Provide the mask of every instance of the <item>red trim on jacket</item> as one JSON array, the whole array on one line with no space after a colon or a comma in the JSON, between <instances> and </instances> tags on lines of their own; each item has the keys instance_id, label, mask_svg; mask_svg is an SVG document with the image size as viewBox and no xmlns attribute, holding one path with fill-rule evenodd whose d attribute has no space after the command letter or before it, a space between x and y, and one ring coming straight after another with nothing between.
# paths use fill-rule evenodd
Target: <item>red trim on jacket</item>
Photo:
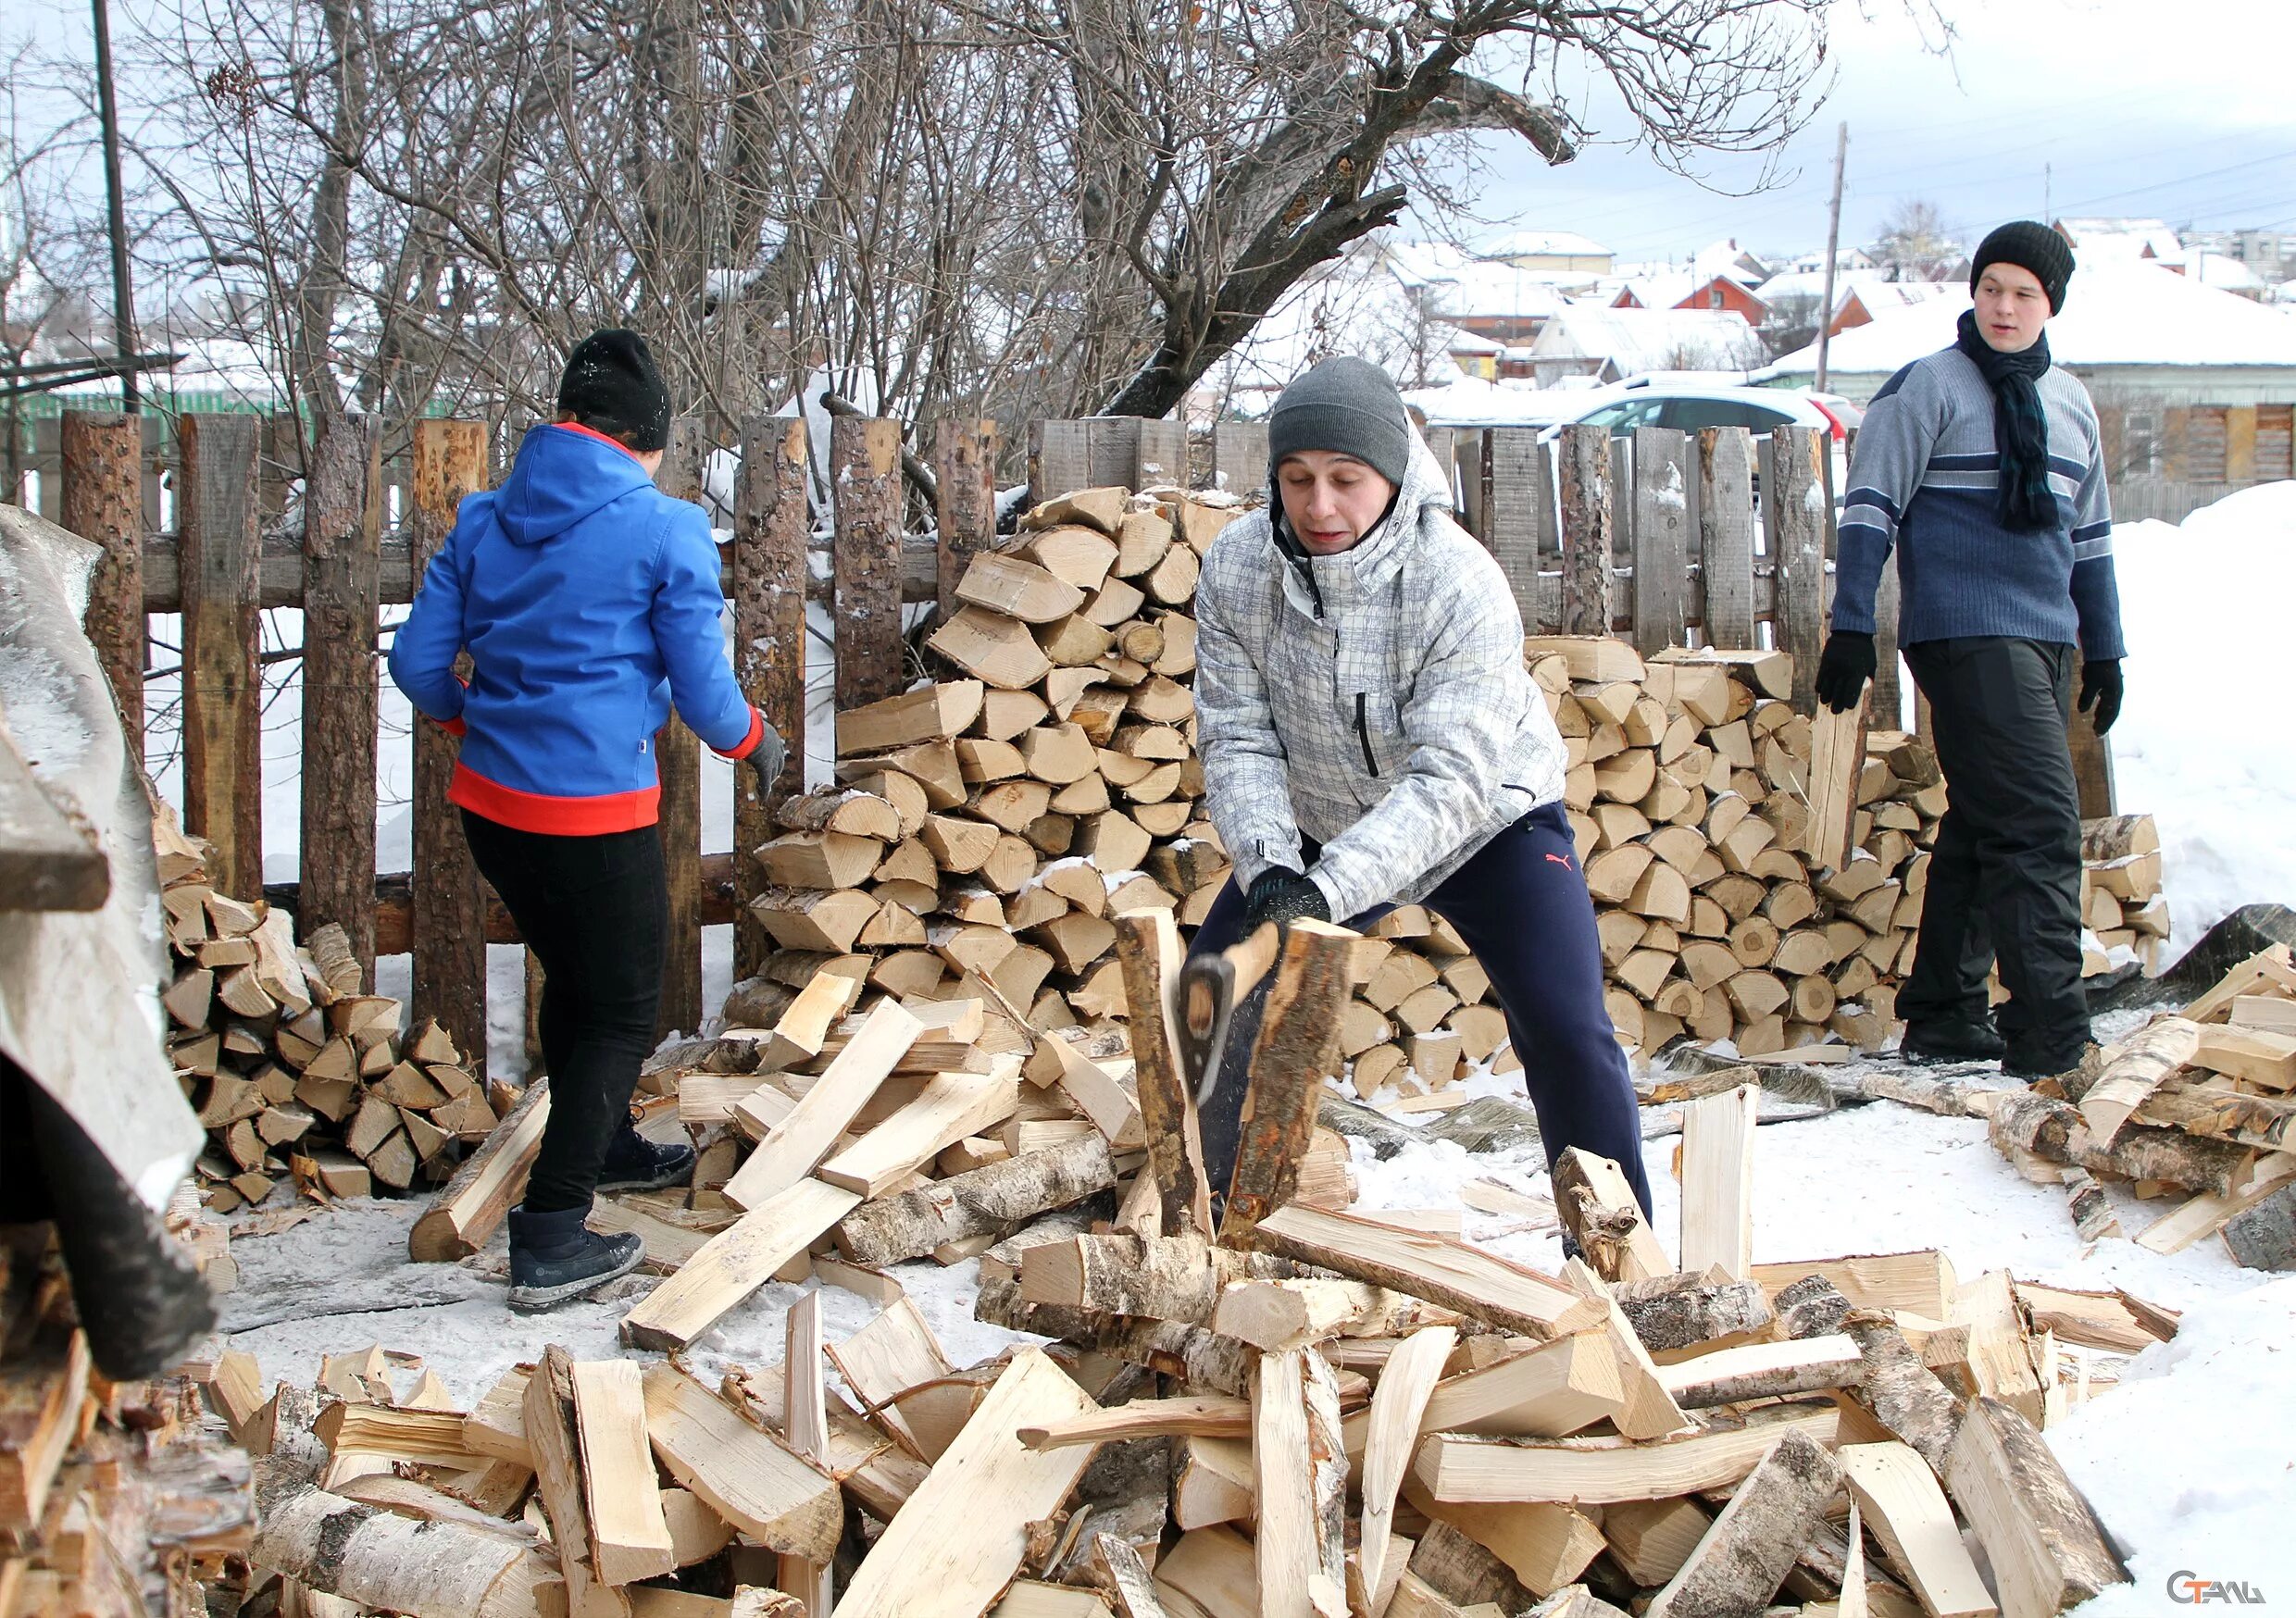
<instances>
[{"instance_id":1,"label":"red trim on jacket","mask_svg":"<svg viewBox=\"0 0 2296 1618\"><path fill-rule=\"evenodd\" d=\"M435 719L431 721L451 736L460 738L466 735L468 728L466 720L462 716L458 716L453 718L442 720Z\"/></svg>"},{"instance_id":2,"label":"red trim on jacket","mask_svg":"<svg viewBox=\"0 0 2296 1618\"><path fill-rule=\"evenodd\" d=\"M487 779L458 761L447 792L449 802L496 823L522 830L560 836L594 836L640 828L658 823L659 785L625 792L582 797L566 797L528 792Z\"/></svg>"},{"instance_id":3,"label":"red trim on jacket","mask_svg":"<svg viewBox=\"0 0 2296 1618\"><path fill-rule=\"evenodd\" d=\"M555 422L547 424L564 430L588 436L636 459L638 453L617 439L578 422Z\"/></svg>"},{"instance_id":4,"label":"red trim on jacket","mask_svg":"<svg viewBox=\"0 0 2296 1618\"><path fill-rule=\"evenodd\" d=\"M749 730L743 741L730 750L719 751L719 755L732 761L738 762L748 758L761 743L765 727L762 712L753 704L751 708L752 721Z\"/></svg>"}]
</instances>

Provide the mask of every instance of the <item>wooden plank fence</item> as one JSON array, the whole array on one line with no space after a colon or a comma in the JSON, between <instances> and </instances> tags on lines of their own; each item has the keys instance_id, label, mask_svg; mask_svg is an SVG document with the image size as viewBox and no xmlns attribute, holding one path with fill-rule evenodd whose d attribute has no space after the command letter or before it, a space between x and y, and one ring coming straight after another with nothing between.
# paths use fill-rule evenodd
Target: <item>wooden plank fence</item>
<instances>
[{"instance_id":1,"label":"wooden plank fence","mask_svg":"<svg viewBox=\"0 0 2296 1618\"><path fill-rule=\"evenodd\" d=\"M301 882L269 890L312 923L341 921L370 976L376 955L412 951L414 1016L436 1016L475 1063L485 1052L486 942L516 942L516 929L477 877L444 791L458 745L434 725L415 728L414 873L374 878L377 628L383 606L410 602L420 569L445 537L460 497L497 478L510 452L476 421L417 421L404 471L386 463L376 426L356 418L328 423L308 451L307 522L300 538L258 539L260 417L192 415L180 420L180 532L154 532L131 501L136 428L118 416L69 421L58 507L107 550L90 610L131 711L140 706L143 616L182 612L186 822L217 842L223 887L250 898L260 890L258 606L301 606L306 617ZM1456 471L1464 519L1501 563L1530 632L1614 632L1648 653L1674 644L1771 645L1796 654L1797 695L1806 704L1824 630L1834 522L1825 440L1795 428L1756 442L1742 429L1641 430L1629 441L1575 427L1542 445L1535 429L1497 429L1429 435ZM826 600L834 627L841 706L901 691L916 673L900 626L903 604L947 603L967 555L994 544L997 431L989 421L939 422L925 439L935 476L938 536L903 532L902 425L848 417L833 424L829 483L842 493L826 579L809 566L808 438L801 421L762 417L744 425L725 561L739 679L789 743L791 764L768 793L747 768L735 772L734 844L744 849L767 840L773 805L803 784L807 600ZM761 881L753 863L703 848L698 744L674 717L658 742L674 901L663 1023L692 1028L701 1016L701 927L734 921L737 977L760 969L769 940L745 915ZM1034 488L1187 482L1252 494L1266 483L1266 429L1225 422L1193 445L1180 424L1108 418L1034 423L1025 451ZM698 497L712 442L680 420L659 478L672 494ZM1881 724L1897 714L1893 579L1884 599ZM2110 813L2108 757L2090 747L2083 813Z\"/></svg>"}]
</instances>

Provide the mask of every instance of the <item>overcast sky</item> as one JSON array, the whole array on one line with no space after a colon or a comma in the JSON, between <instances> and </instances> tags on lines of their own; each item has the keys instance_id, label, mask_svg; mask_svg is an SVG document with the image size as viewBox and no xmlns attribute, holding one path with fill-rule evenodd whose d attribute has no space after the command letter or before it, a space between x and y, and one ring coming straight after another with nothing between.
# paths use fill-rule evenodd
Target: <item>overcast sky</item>
<instances>
[{"instance_id":1,"label":"overcast sky","mask_svg":"<svg viewBox=\"0 0 2296 1618\"><path fill-rule=\"evenodd\" d=\"M1953 229L1972 240L2003 218L2053 215L2141 215L2204 228L2296 228L2296 3L2277 0L1940 0L1959 34L1948 56L1927 53L1900 0L1836 4L1829 56L1840 76L1832 96L1786 150L1781 185L1740 198L1670 175L1647 152L1618 144L1633 132L1616 98L1582 78L1576 102L1599 135L1572 164L1541 167L1519 142L1495 143L1477 212L1516 227L1580 230L1631 260L1680 257L1724 235L1757 250L1823 250L1836 125L1846 120L1850 132L1842 230L1844 243L1866 243L1901 199L1934 199ZM1760 177L1759 158L1719 158L1703 163L1711 186L1741 192Z\"/></svg>"}]
</instances>

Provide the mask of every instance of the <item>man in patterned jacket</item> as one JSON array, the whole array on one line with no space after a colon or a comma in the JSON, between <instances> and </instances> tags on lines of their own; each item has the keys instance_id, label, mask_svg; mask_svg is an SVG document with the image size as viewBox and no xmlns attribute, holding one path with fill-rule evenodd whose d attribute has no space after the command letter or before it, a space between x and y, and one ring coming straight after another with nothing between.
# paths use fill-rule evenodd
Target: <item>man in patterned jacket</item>
<instances>
[{"instance_id":1,"label":"man in patterned jacket","mask_svg":"<svg viewBox=\"0 0 2296 1618\"><path fill-rule=\"evenodd\" d=\"M1523 668L1523 627L1508 584L1491 555L1451 518L1449 484L1413 428L1392 380L1370 363L1348 356L1322 362L1287 387L1269 417L1271 508L1231 523L1209 550L1198 591L1197 707L1209 810L1236 867L1192 943L1197 953L1225 948L1262 923L1310 916L1361 927L1398 903L1421 902L1453 924L1488 972L1507 1020L1550 1159L1574 1145L1616 1160L1648 1212L1635 1094L1606 1009L1596 923L1562 801L1566 750L1544 701ZM1240 1083L1214 1097L1204 1123L1207 1166L1216 1185L1225 1179L1242 1095Z\"/></svg>"},{"instance_id":2,"label":"man in patterned jacket","mask_svg":"<svg viewBox=\"0 0 2296 1618\"><path fill-rule=\"evenodd\" d=\"M2121 708L2124 653L2097 415L2082 382L2053 364L2043 327L2065 302L2075 259L2056 231L2029 219L2002 226L1987 236L1971 263L1972 308L1962 315L1955 344L1907 366L1878 391L1861 429L1839 533L1838 585L1816 694L1838 712L1855 705L1876 666L1873 606L1880 573L1894 546L1903 591L1900 639L1919 689L1930 703L1934 741L1950 795L1929 867L1915 967L1897 1001L1906 1054L1928 1062L2002 1059L2003 1073L2032 1079L2077 1068L2090 1041L2089 1009L2082 981L2078 798L2066 744L2078 666L2079 705L2103 735ZM2008 996L1997 1027L1988 1013L1987 974L1996 958Z\"/></svg>"}]
</instances>

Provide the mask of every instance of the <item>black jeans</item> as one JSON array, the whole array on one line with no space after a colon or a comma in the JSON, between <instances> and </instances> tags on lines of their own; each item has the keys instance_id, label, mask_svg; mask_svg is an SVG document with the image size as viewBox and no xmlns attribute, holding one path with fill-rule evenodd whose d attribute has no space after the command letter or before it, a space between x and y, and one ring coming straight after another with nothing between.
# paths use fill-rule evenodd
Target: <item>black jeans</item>
<instances>
[{"instance_id":1,"label":"black jeans","mask_svg":"<svg viewBox=\"0 0 2296 1618\"><path fill-rule=\"evenodd\" d=\"M538 1028L551 1086L550 1114L525 1195L524 1207L537 1213L589 1208L606 1148L624 1122L642 1064L654 1046L668 925L667 877L658 829L653 827L597 836L555 836L509 828L463 810L461 819L477 866L499 895L546 973Z\"/></svg>"},{"instance_id":2,"label":"black jeans","mask_svg":"<svg viewBox=\"0 0 2296 1618\"><path fill-rule=\"evenodd\" d=\"M1577 1146L1616 1161L1647 1216L1651 1200L1643 1164L1638 1104L1626 1059L1604 1004L1603 968L1593 911L1564 807L1556 803L1534 810L1490 841L1421 902L1454 927L1487 973L1505 1016L1550 1166L1566 1148ZM1235 1157L1244 1082L1222 1082L1202 1116L1207 1171L1219 1182ZM1216 900L1191 946L1192 954L1225 948L1239 940L1243 917L1243 899L1232 877ZM1358 929L1394 907L1383 903L1347 923ZM1312 863L1316 845L1307 844L1303 853Z\"/></svg>"},{"instance_id":3,"label":"black jeans","mask_svg":"<svg viewBox=\"0 0 2296 1618\"><path fill-rule=\"evenodd\" d=\"M1909 1023L1984 1016L1987 972L1996 960L2009 997L1998 1018L2011 1058L2035 1068L2071 1067L2090 1038L2089 1006L2082 980L2078 797L2066 742L2078 658L2075 647L2000 636L1924 641L1904 650L1919 689L1931 703L1934 742L1950 799L1933 847L1914 969L1897 1000L1897 1012Z\"/></svg>"}]
</instances>

